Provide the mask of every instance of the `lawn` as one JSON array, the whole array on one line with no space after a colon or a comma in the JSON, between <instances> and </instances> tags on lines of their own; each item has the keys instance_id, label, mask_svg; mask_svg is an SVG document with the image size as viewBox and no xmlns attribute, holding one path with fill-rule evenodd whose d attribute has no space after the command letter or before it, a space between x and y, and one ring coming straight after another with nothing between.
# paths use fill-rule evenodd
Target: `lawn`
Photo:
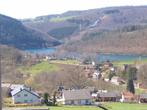
<instances>
[{"instance_id":1,"label":"lawn","mask_svg":"<svg viewBox=\"0 0 147 110\"><path fill-rule=\"evenodd\" d=\"M147 104L136 104L122 103L102 103L104 107L108 109L109 110L147 110ZM33 107L21 107L24 108L39 108L37 109L49 108L49 110L101 110L103 109L93 106L60 106L54 107L40 106L35 107L35 106ZM10 110L15 107L11 107L13 108L8 108L8 110Z\"/></svg>"},{"instance_id":2,"label":"lawn","mask_svg":"<svg viewBox=\"0 0 147 110\"><path fill-rule=\"evenodd\" d=\"M145 89L138 88L136 89L135 90L135 94L138 94L147 93L147 90Z\"/></svg>"},{"instance_id":3,"label":"lawn","mask_svg":"<svg viewBox=\"0 0 147 110\"><path fill-rule=\"evenodd\" d=\"M55 17L50 19L50 22L59 22L67 20L72 18L76 16L68 16L66 17Z\"/></svg>"},{"instance_id":4,"label":"lawn","mask_svg":"<svg viewBox=\"0 0 147 110\"><path fill-rule=\"evenodd\" d=\"M147 59L145 57L144 59L138 60L129 60L119 61L115 61L112 63L116 66L121 66L125 64L138 64L147 63Z\"/></svg>"},{"instance_id":5,"label":"lawn","mask_svg":"<svg viewBox=\"0 0 147 110\"><path fill-rule=\"evenodd\" d=\"M59 69L59 67L55 64L50 64L49 62L45 61L40 63L30 66L32 67L21 67L18 69L24 73L37 74L43 72L49 72L58 71Z\"/></svg>"},{"instance_id":6,"label":"lawn","mask_svg":"<svg viewBox=\"0 0 147 110\"><path fill-rule=\"evenodd\" d=\"M66 64L76 65L80 64L80 62L76 60L54 60L50 62L53 63Z\"/></svg>"},{"instance_id":7,"label":"lawn","mask_svg":"<svg viewBox=\"0 0 147 110\"><path fill-rule=\"evenodd\" d=\"M50 109L48 110L102 110L100 108L91 106L65 106L63 107L50 107Z\"/></svg>"},{"instance_id":8,"label":"lawn","mask_svg":"<svg viewBox=\"0 0 147 110\"><path fill-rule=\"evenodd\" d=\"M136 104L122 103L106 103L104 104L107 109L108 107L108 110L147 110L147 104Z\"/></svg>"}]
</instances>

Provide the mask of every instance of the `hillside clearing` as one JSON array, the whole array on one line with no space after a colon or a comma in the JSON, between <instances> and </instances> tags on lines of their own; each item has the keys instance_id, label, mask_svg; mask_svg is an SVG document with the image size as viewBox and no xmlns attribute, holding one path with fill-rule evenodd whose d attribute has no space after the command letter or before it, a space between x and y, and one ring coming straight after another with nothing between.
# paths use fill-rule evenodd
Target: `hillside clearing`
<instances>
[{"instance_id":1,"label":"hillside clearing","mask_svg":"<svg viewBox=\"0 0 147 110\"><path fill-rule=\"evenodd\" d=\"M65 64L74 65L79 65L81 63L79 61L75 60L53 60L49 62L54 63Z\"/></svg>"},{"instance_id":2,"label":"hillside clearing","mask_svg":"<svg viewBox=\"0 0 147 110\"><path fill-rule=\"evenodd\" d=\"M52 22L61 22L72 18L76 16L68 16L66 17L55 17L50 19L49 21Z\"/></svg>"},{"instance_id":3,"label":"hillside clearing","mask_svg":"<svg viewBox=\"0 0 147 110\"><path fill-rule=\"evenodd\" d=\"M24 73L37 74L43 72L52 72L60 70L59 69L59 68L56 64L52 64L46 61L47 62L43 62L30 66L32 67L22 67L18 69Z\"/></svg>"},{"instance_id":4,"label":"hillside clearing","mask_svg":"<svg viewBox=\"0 0 147 110\"><path fill-rule=\"evenodd\" d=\"M112 63L116 66L121 66L125 64L130 64L128 65L134 64L138 64L147 63L147 59L145 57L144 59L138 60L129 60L119 61L115 61Z\"/></svg>"}]
</instances>

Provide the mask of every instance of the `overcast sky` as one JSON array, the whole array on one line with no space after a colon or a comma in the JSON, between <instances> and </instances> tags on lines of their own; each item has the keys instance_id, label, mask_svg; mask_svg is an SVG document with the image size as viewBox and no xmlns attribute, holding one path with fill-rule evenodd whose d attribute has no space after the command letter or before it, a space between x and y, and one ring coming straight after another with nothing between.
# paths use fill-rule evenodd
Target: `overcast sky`
<instances>
[{"instance_id":1,"label":"overcast sky","mask_svg":"<svg viewBox=\"0 0 147 110\"><path fill-rule=\"evenodd\" d=\"M57 14L63 13L63 12L71 10L82 10L98 8L106 7L117 6L125 6L127 5L132 6L147 5L147 0L0 0L0 13L3 14L16 18L20 19L21 18L31 18L42 15Z\"/></svg>"}]
</instances>

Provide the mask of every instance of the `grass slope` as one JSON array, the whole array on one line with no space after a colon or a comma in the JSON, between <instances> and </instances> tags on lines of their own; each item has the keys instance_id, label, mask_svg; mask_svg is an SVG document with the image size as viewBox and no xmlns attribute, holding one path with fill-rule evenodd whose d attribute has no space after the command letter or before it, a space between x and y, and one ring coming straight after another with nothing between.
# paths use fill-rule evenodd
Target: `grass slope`
<instances>
[{"instance_id":1,"label":"grass slope","mask_svg":"<svg viewBox=\"0 0 147 110\"><path fill-rule=\"evenodd\" d=\"M74 17L76 16L68 16L66 17L55 17L50 19L50 22L60 22L65 21Z\"/></svg>"},{"instance_id":2,"label":"grass slope","mask_svg":"<svg viewBox=\"0 0 147 110\"><path fill-rule=\"evenodd\" d=\"M130 64L128 65L133 64L140 64L147 63L147 59L145 57L144 59L138 60L129 60L119 61L115 61L112 63L116 66L121 66L125 64Z\"/></svg>"},{"instance_id":3,"label":"grass slope","mask_svg":"<svg viewBox=\"0 0 147 110\"><path fill-rule=\"evenodd\" d=\"M75 65L79 65L81 63L79 61L75 60L54 60L50 62L53 63L64 64Z\"/></svg>"},{"instance_id":4,"label":"grass slope","mask_svg":"<svg viewBox=\"0 0 147 110\"><path fill-rule=\"evenodd\" d=\"M42 62L37 64L30 66L32 67L22 67L19 69L23 72L33 74L37 74L43 72L49 72L58 71L59 69L59 67L57 65L48 63L49 62Z\"/></svg>"}]
</instances>

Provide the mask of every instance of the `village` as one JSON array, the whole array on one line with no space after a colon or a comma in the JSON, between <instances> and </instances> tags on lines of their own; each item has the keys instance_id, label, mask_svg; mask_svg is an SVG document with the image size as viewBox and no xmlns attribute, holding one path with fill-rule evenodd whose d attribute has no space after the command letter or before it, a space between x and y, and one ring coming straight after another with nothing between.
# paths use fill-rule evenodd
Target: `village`
<instances>
[{"instance_id":1,"label":"village","mask_svg":"<svg viewBox=\"0 0 147 110\"><path fill-rule=\"evenodd\" d=\"M112 91L105 89L97 89L97 88L93 86L89 86L81 88L80 86L78 87L68 88L63 85L58 86L57 90L50 96L49 97L50 93L46 93L40 92L42 90L36 90L30 86L28 86L24 84L18 84L2 83L2 87L6 89L7 93L7 98L5 98L10 100L5 102L4 101L5 106L12 107L19 106L17 107L26 106L42 106L46 105L49 106L68 105L72 106L76 105L81 106L81 105L92 106L97 106L101 105L101 103L113 102L114 103L135 103L139 104L144 103L142 104L147 103L147 94L143 84L136 81L136 77L137 77L135 72L139 69L139 66L124 64L119 69L124 72L127 72L129 68L134 68L131 70L135 70L133 74L133 86L135 90L140 89L141 89L145 90L141 93L134 94L136 93L134 92L133 94L133 91L128 89L119 90L115 89L111 90ZM66 65L71 65L82 66L84 69L84 76L91 80L96 81L102 80L103 81L107 83L109 83L115 86L120 86L124 88L126 88L127 84L128 83L126 79L121 77L117 75L118 67L108 60L107 61L97 64L93 61L89 62L90 61L85 61L79 64L68 64ZM43 57L42 61L53 62L57 60L55 59L51 59L47 57ZM69 60L67 59L60 59L64 61Z\"/></svg>"}]
</instances>

